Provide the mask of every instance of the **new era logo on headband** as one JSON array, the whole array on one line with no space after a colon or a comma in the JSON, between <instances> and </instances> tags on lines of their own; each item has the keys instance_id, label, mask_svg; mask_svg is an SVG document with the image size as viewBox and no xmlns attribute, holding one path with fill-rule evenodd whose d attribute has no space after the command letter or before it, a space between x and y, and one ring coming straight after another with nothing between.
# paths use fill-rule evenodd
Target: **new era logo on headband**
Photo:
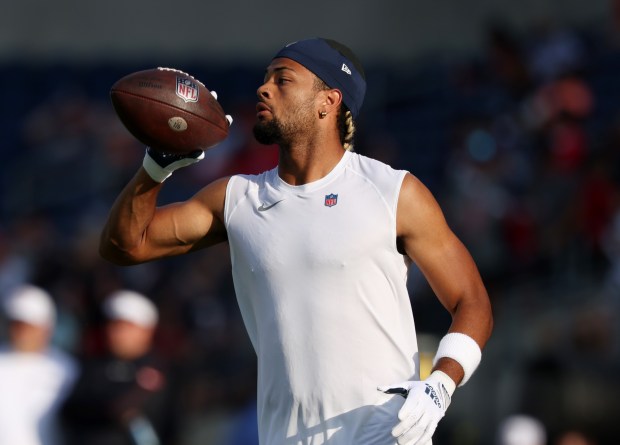
<instances>
[{"instance_id":1,"label":"new era logo on headband","mask_svg":"<svg viewBox=\"0 0 620 445\"><path fill-rule=\"evenodd\" d=\"M351 71L346 64L343 63L341 69L341 70L349 75L353 74L351 72Z\"/></svg>"}]
</instances>

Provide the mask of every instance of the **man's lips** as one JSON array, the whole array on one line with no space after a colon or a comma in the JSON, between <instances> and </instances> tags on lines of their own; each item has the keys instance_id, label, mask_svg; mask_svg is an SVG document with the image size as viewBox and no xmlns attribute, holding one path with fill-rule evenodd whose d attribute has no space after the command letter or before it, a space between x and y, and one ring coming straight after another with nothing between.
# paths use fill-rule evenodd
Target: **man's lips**
<instances>
[{"instance_id":1,"label":"man's lips","mask_svg":"<svg viewBox=\"0 0 620 445\"><path fill-rule=\"evenodd\" d=\"M264 103L262 102L258 102L256 105L256 110L259 115L263 113L264 112L271 112L270 108Z\"/></svg>"}]
</instances>

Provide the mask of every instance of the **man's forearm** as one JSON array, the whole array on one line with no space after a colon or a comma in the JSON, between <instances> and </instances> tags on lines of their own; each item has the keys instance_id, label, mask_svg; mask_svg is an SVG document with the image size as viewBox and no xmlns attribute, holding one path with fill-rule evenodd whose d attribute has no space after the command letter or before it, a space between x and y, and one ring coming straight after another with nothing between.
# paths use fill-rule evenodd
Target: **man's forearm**
<instances>
[{"instance_id":1,"label":"man's forearm","mask_svg":"<svg viewBox=\"0 0 620 445\"><path fill-rule=\"evenodd\" d=\"M114 203L102 232L100 240L100 253L103 258L118 264L133 264L139 261L135 254L135 252L143 242L145 232L156 210L157 197L162 185L152 180L142 167L123 190Z\"/></svg>"}]
</instances>

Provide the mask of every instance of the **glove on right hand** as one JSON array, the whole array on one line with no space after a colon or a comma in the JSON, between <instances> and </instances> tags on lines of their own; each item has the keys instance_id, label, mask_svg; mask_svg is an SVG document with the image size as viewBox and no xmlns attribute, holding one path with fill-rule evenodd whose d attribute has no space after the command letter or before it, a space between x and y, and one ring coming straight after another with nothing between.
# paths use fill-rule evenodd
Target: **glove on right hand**
<instances>
[{"instance_id":1,"label":"glove on right hand","mask_svg":"<svg viewBox=\"0 0 620 445\"><path fill-rule=\"evenodd\" d=\"M199 150L186 154L163 153L147 146L143 162L143 166L146 171L153 180L159 183L164 181L176 170L198 162L204 158L204 151Z\"/></svg>"},{"instance_id":2,"label":"glove on right hand","mask_svg":"<svg viewBox=\"0 0 620 445\"><path fill-rule=\"evenodd\" d=\"M431 439L439 421L443 418L451 400L449 392L440 381L436 379L433 373L425 381L408 381L388 386L379 387L378 389L388 394L401 394L406 399L398 414L399 423L393 428L392 435L396 438L399 445L426 445L431 443Z\"/></svg>"}]
</instances>

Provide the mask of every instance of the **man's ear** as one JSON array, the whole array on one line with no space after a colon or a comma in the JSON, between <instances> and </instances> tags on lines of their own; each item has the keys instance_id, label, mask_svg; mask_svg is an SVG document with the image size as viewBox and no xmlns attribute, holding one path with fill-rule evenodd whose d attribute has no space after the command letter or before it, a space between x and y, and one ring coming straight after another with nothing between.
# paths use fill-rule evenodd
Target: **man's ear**
<instances>
[{"instance_id":1,"label":"man's ear","mask_svg":"<svg viewBox=\"0 0 620 445\"><path fill-rule=\"evenodd\" d=\"M338 89L331 89L323 91L326 93L323 105L324 109L328 114L334 112L339 108L342 101L342 92Z\"/></svg>"}]
</instances>

